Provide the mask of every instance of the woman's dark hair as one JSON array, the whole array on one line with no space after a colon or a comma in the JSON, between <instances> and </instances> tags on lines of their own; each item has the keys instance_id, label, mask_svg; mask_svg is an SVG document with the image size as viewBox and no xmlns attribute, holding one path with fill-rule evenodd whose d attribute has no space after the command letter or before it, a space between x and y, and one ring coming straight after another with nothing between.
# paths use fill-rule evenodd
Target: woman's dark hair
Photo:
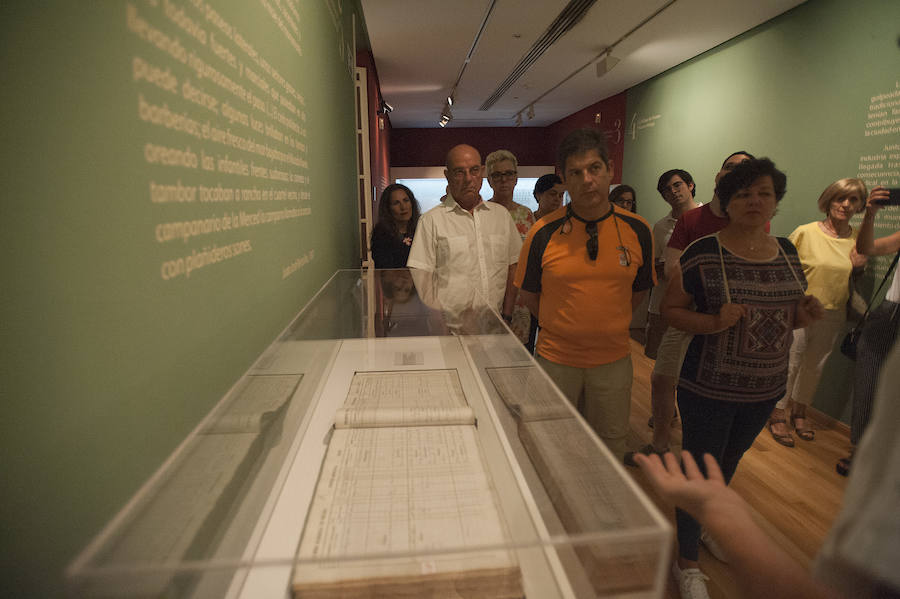
<instances>
[{"instance_id":1,"label":"woman's dark hair","mask_svg":"<svg viewBox=\"0 0 900 599\"><path fill-rule=\"evenodd\" d=\"M411 201L412 213L407 228L407 235L411 237L414 233L420 214L420 207L413 193L407 186L398 183L394 183L387 186L381 195L379 201L378 214L379 218L378 223L382 226L388 228L394 236L399 237L399 231L390 208L390 197L394 191L401 190L405 192Z\"/></svg>"},{"instance_id":2,"label":"woman's dark hair","mask_svg":"<svg viewBox=\"0 0 900 599\"><path fill-rule=\"evenodd\" d=\"M554 185L563 183L560 177L555 174L546 174L538 178L535 185L533 194L540 194L552 189Z\"/></svg>"},{"instance_id":3,"label":"woman's dark hair","mask_svg":"<svg viewBox=\"0 0 900 599\"><path fill-rule=\"evenodd\" d=\"M635 190L631 186L624 184L620 184L611 191L609 195L609 201L615 203L621 198L621 196L627 192L631 192L634 199L633 201L632 212L637 212L637 195Z\"/></svg>"},{"instance_id":4,"label":"woman's dark hair","mask_svg":"<svg viewBox=\"0 0 900 599\"><path fill-rule=\"evenodd\" d=\"M780 202L786 191L786 175L778 169L770 159L765 157L741 162L719 180L715 192L720 202L721 209L725 212L732 197L740 190L751 186L759 177L770 176L774 186L776 202Z\"/></svg>"}]
</instances>

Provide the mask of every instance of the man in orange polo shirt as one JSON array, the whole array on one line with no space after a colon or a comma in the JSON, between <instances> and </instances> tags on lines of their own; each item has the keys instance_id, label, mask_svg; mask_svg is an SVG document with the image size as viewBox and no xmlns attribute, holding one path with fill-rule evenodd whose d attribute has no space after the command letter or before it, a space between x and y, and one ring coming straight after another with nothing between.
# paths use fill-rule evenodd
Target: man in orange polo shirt
<instances>
[{"instance_id":1,"label":"man in orange polo shirt","mask_svg":"<svg viewBox=\"0 0 900 599\"><path fill-rule=\"evenodd\" d=\"M614 454L621 459L626 449L625 442L629 427L630 398L633 372L630 354L629 328L633 307L655 283L652 232L646 220L611 204L608 199L613 170L603 132L592 129L580 129L569 134L559 146L557 162L572 203L545 216L530 230L522 248L514 281L534 314L538 317L541 328L536 349L537 360L566 396L576 406Z\"/></svg>"}]
</instances>

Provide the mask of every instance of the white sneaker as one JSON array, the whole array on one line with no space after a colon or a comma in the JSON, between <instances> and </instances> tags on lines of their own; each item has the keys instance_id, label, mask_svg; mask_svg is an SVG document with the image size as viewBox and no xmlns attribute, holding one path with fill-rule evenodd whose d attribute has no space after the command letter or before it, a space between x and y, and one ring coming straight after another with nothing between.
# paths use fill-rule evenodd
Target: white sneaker
<instances>
[{"instance_id":1,"label":"white sneaker","mask_svg":"<svg viewBox=\"0 0 900 599\"><path fill-rule=\"evenodd\" d=\"M700 542L705 545L708 550L715 558L724 563L728 563L728 560L724 552L715 540L708 533L705 529L701 529Z\"/></svg>"},{"instance_id":2,"label":"white sneaker","mask_svg":"<svg viewBox=\"0 0 900 599\"><path fill-rule=\"evenodd\" d=\"M701 572L698 568L688 568L681 570L678 566L677 562L672 563L672 573L678 585L681 599L710 599L707 591L706 582L709 578Z\"/></svg>"}]
</instances>

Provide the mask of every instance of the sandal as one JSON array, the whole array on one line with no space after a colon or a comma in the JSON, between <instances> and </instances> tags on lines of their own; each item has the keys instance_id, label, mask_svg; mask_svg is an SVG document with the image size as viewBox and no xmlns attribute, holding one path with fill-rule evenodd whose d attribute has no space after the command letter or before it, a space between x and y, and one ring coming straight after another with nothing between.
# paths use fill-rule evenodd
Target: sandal
<instances>
[{"instance_id":1,"label":"sandal","mask_svg":"<svg viewBox=\"0 0 900 599\"><path fill-rule=\"evenodd\" d=\"M773 427L774 424L787 424L786 419L777 419L775 420L769 420L767 427L774 440L778 443L786 447L794 447L794 439L790 433L781 434L776 432Z\"/></svg>"},{"instance_id":2,"label":"sandal","mask_svg":"<svg viewBox=\"0 0 900 599\"><path fill-rule=\"evenodd\" d=\"M791 423L794 428L796 433L799 438L805 441L813 441L815 438L815 430L810 428L801 428L797 427L796 422L796 418L792 416L791 419ZM804 417L801 419L806 420L806 418Z\"/></svg>"},{"instance_id":3,"label":"sandal","mask_svg":"<svg viewBox=\"0 0 900 599\"><path fill-rule=\"evenodd\" d=\"M837 461L835 468L837 473L842 476L847 477L849 473L852 463L854 452L851 450L850 454L847 457L841 458Z\"/></svg>"}]
</instances>

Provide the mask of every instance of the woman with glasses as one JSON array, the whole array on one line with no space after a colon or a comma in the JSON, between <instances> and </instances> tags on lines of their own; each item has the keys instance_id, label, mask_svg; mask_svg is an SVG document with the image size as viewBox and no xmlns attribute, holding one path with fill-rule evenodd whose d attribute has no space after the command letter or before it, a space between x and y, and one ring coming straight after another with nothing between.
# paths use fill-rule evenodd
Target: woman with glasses
<instances>
[{"instance_id":1,"label":"woman with glasses","mask_svg":"<svg viewBox=\"0 0 900 599\"><path fill-rule=\"evenodd\" d=\"M786 189L786 177L769 159L763 158L742 162L718 181L715 194L730 221L718 233L698 239L686 248L680 258L681 272L675 272L663 301L662 314L670 325L694 335L684 359L678 385L677 401L682 421L682 445L701 465L703 453L710 453L720 465L726 485L731 480L740 460L764 426L776 402L784 395L793 329L803 327L822 316L823 306L812 296L804 295L807 284L795 246L787 239L771 237L765 229ZM720 557L715 540L702 536L699 523L680 509L676 513L679 556L672 569L683 597L706 597L705 578L698 566L698 549L701 539L714 555Z\"/></svg>"},{"instance_id":2,"label":"woman with glasses","mask_svg":"<svg viewBox=\"0 0 900 599\"><path fill-rule=\"evenodd\" d=\"M851 217L865 209L866 187L861 179L845 178L834 182L825 189L818 199L818 209L825 214L825 218L798 227L788 237L797 249L809 287L808 291L822 302L825 312L822 319L809 327L796 332L790 352L789 371L786 393L773 410L768 427L770 433L779 444L789 447L795 446L788 422L799 438L805 441L813 441L816 433L807 421L806 408L811 404L825 365L840 334L844 331L846 320L846 308L850 295L849 279L854 269L863 269L867 258L857 253L855 248L858 231L850 225Z\"/></svg>"},{"instance_id":3,"label":"woman with glasses","mask_svg":"<svg viewBox=\"0 0 900 599\"><path fill-rule=\"evenodd\" d=\"M510 151L501 149L491 153L486 157L485 166L489 184L493 191L493 196L489 201L499 204L507 209L523 241L531 226L535 223L534 216L529 208L513 201L513 193L518 180L517 175L517 159ZM531 316L529 310L521 298L517 298L508 324L517 337L527 346L529 342L531 323Z\"/></svg>"},{"instance_id":4,"label":"woman with glasses","mask_svg":"<svg viewBox=\"0 0 900 599\"><path fill-rule=\"evenodd\" d=\"M378 208L379 220L373 229L371 243L372 253L376 269L405 268L420 214L420 207L411 190L404 185L395 183L387 186L381 195Z\"/></svg>"},{"instance_id":5,"label":"woman with glasses","mask_svg":"<svg viewBox=\"0 0 900 599\"><path fill-rule=\"evenodd\" d=\"M609 197L610 201L624 209L634 213L637 213L636 200L636 192L630 185L620 184L611 191Z\"/></svg>"}]
</instances>

